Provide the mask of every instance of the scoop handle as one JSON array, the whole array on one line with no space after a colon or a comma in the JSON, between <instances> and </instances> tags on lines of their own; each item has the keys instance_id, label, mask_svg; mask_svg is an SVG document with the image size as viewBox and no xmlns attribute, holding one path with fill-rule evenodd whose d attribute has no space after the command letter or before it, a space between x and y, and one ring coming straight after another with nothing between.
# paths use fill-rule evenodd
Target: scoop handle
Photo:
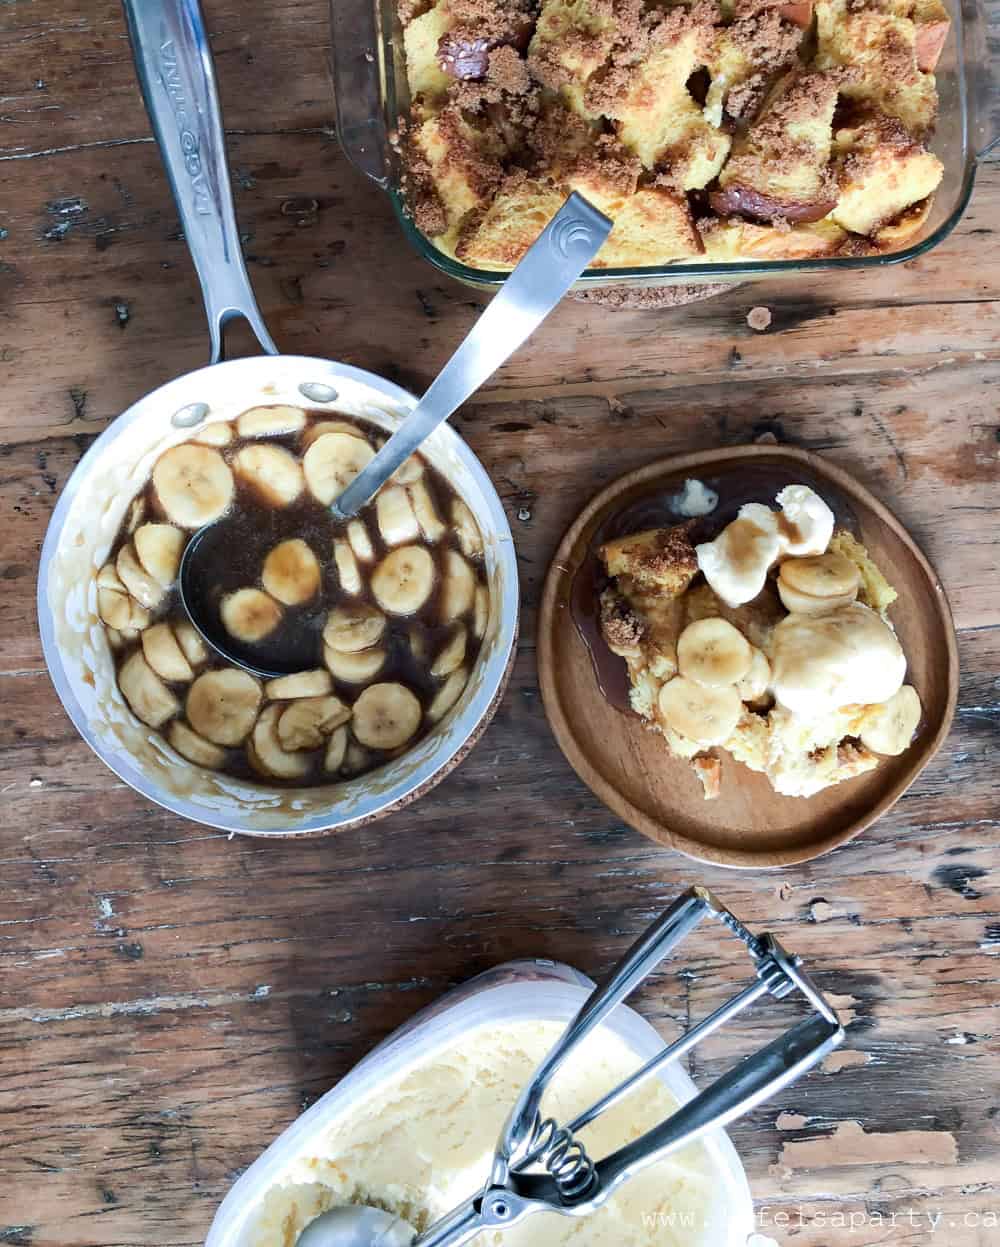
<instances>
[{"instance_id":1,"label":"scoop handle","mask_svg":"<svg viewBox=\"0 0 1000 1247\"><path fill-rule=\"evenodd\" d=\"M511 1171L531 1136L545 1091L562 1064L585 1038L609 1016L712 909L713 899L704 889L692 888L675 901L629 950L604 984L595 989L532 1076L509 1115L495 1156L491 1181L498 1186L507 1182Z\"/></svg>"},{"instance_id":2,"label":"scoop handle","mask_svg":"<svg viewBox=\"0 0 1000 1247\"><path fill-rule=\"evenodd\" d=\"M340 520L354 516L425 439L483 384L549 315L601 248L613 223L575 191L524 255L467 336L400 427L330 507Z\"/></svg>"},{"instance_id":3,"label":"scoop handle","mask_svg":"<svg viewBox=\"0 0 1000 1247\"><path fill-rule=\"evenodd\" d=\"M122 0L139 82L179 214L185 237L200 282L210 330L212 364L223 358L223 326L237 315L246 319L266 354L279 353L265 325L254 296L244 262L232 194L213 61L199 0Z\"/></svg>"}]
</instances>

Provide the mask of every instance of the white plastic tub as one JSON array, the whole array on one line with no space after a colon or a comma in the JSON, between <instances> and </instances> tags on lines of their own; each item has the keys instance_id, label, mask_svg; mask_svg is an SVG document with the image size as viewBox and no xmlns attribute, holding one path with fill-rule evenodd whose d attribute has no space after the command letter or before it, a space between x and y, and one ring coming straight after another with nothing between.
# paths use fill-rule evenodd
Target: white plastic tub
<instances>
[{"instance_id":1,"label":"white plastic tub","mask_svg":"<svg viewBox=\"0 0 1000 1247\"><path fill-rule=\"evenodd\" d=\"M216 1213L205 1247L245 1247L269 1189L287 1180L295 1160L322 1152L322 1140L334 1123L384 1086L454 1045L458 1038L479 1027L521 1021L570 1021L593 987L593 982L568 966L552 962L527 960L508 963L474 978L425 1009L380 1044L324 1096L282 1133L236 1182ZM695 1241L698 1247L744 1247L754 1228L753 1206L744 1170L728 1137L720 1130L702 1140L711 1173L714 1198L704 1227ZM666 1046L657 1031L626 1005L612 1013L606 1026L644 1062ZM696 1094L695 1085L681 1067L672 1064L660 1076L675 1100L684 1103Z\"/></svg>"}]
</instances>

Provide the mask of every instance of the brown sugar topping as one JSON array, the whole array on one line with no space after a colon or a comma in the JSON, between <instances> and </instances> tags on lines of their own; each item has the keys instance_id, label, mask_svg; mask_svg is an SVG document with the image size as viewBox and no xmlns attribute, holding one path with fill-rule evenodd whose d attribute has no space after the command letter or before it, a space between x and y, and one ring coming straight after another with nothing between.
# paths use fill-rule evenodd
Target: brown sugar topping
<instances>
[{"instance_id":1,"label":"brown sugar topping","mask_svg":"<svg viewBox=\"0 0 1000 1247\"><path fill-rule=\"evenodd\" d=\"M673 45L683 36L694 29L700 33L703 52L707 52L714 33L713 22L718 13L713 0L696 0L688 9L682 6L645 12L630 0L616 16L617 35L606 62L588 82L585 93L586 107L592 112L614 115L617 105L632 89L637 67L658 49Z\"/></svg>"},{"instance_id":2,"label":"brown sugar topping","mask_svg":"<svg viewBox=\"0 0 1000 1247\"><path fill-rule=\"evenodd\" d=\"M641 161L618 141L615 135L600 135L595 142L580 153L573 165L573 174L585 178L592 177L602 183L609 191L624 194L633 194L643 169Z\"/></svg>"},{"instance_id":3,"label":"brown sugar topping","mask_svg":"<svg viewBox=\"0 0 1000 1247\"><path fill-rule=\"evenodd\" d=\"M616 591L608 589L602 594L600 600L600 624L603 635L609 646L615 649L631 649L640 643L646 631L645 624L622 597Z\"/></svg>"},{"instance_id":4,"label":"brown sugar topping","mask_svg":"<svg viewBox=\"0 0 1000 1247\"><path fill-rule=\"evenodd\" d=\"M791 233L836 207L841 185L867 160L892 160L923 139L933 101L923 104L928 76L919 71L910 26L896 0L819 0L843 29L826 61L845 61L834 68L817 68L816 38L805 29L813 0L630 0L436 0L443 21L436 59L447 80L417 99L417 114L439 124L430 162L405 133L400 143L405 198L417 226L449 251L459 223L457 254L468 248L501 186L511 188L518 177L531 178L515 209L541 221L550 210L553 194L574 185L615 202L627 204L636 191L660 186L683 198L706 238L718 219L767 220L776 232ZM665 71L641 72L657 52L678 46L678 83L664 81ZM435 8L435 0L396 0L403 24ZM882 110L911 118L918 100L919 123L863 112L876 100ZM642 130L664 123L663 140L653 151ZM838 97L834 156L830 156L829 110ZM846 253L873 245L854 236L837 245ZM618 129L651 165L647 168L617 135ZM718 135L715 179L711 137L710 126ZM691 171L705 168L704 181L692 184ZM679 117L663 116L677 96ZM736 255L750 242L735 238Z\"/></svg>"},{"instance_id":5,"label":"brown sugar topping","mask_svg":"<svg viewBox=\"0 0 1000 1247\"><path fill-rule=\"evenodd\" d=\"M914 46L906 40L895 26L889 26L879 47L878 62L881 75L897 87L911 84L919 80L920 71L917 66Z\"/></svg>"},{"instance_id":6,"label":"brown sugar topping","mask_svg":"<svg viewBox=\"0 0 1000 1247\"><path fill-rule=\"evenodd\" d=\"M771 8L736 21L727 30L728 36L754 66L763 71L773 71L791 63L802 41L803 33L801 29L783 20L778 10Z\"/></svg>"},{"instance_id":7,"label":"brown sugar topping","mask_svg":"<svg viewBox=\"0 0 1000 1247\"><path fill-rule=\"evenodd\" d=\"M725 99L725 111L732 118L738 121L752 117L759 110L768 89L769 79L767 74L761 72L752 75L741 83L734 85L728 92Z\"/></svg>"},{"instance_id":8,"label":"brown sugar topping","mask_svg":"<svg viewBox=\"0 0 1000 1247\"><path fill-rule=\"evenodd\" d=\"M427 236L433 238L445 233L448 227L447 211L435 185L430 164L405 131L401 135L399 142L403 170L402 179L405 201L416 227Z\"/></svg>"}]
</instances>

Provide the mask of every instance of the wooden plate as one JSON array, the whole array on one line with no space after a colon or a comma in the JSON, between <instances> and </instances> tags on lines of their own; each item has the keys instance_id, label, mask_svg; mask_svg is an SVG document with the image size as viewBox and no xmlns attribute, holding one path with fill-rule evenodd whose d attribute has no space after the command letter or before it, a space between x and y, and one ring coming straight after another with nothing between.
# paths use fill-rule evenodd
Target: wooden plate
<instances>
[{"instance_id":1,"label":"wooden plate","mask_svg":"<svg viewBox=\"0 0 1000 1247\"><path fill-rule=\"evenodd\" d=\"M620 478L591 501L564 536L547 575L540 615L538 665L545 710L558 743L578 775L616 814L650 838L706 863L739 867L779 867L816 858L858 834L894 804L934 756L948 732L957 698L958 664L954 626L943 588L923 554L890 511L849 475L810 452L774 446L747 446L664 459ZM677 491L690 476L717 487L724 506L727 482L745 498L748 478L765 481L775 492L785 484L803 482L816 489L852 529L899 592L899 600L889 613L909 661L908 677L920 694L925 713L914 742L901 757L884 759L874 771L803 799L775 794L766 778L723 754L722 791L717 800L705 801L699 781L688 763L669 757L663 738L645 728L639 718L610 704L601 692L592 658L570 607L575 573L592 558L594 537L611 518L648 496Z\"/></svg>"}]
</instances>

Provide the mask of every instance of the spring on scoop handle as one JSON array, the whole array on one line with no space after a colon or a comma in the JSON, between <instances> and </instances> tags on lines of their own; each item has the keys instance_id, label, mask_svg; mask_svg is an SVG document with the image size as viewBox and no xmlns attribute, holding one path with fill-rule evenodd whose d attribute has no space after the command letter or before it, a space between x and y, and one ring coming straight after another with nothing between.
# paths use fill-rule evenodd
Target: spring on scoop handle
<instances>
[{"instance_id":1,"label":"spring on scoop handle","mask_svg":"<svg viewBox=\"0 0 1000 1247\"><path fill-rule=\"evenodd\" d=\"M553 1118L543 1118L537 1117L529 1141L528 1153L530 1158L542 1164L552 1178L562 1198L569 1202L585 1197L590 1193L596 1182L596 1167L583 1146L568 1129L561 1128Z\"/></svg>"}]
</instances>

